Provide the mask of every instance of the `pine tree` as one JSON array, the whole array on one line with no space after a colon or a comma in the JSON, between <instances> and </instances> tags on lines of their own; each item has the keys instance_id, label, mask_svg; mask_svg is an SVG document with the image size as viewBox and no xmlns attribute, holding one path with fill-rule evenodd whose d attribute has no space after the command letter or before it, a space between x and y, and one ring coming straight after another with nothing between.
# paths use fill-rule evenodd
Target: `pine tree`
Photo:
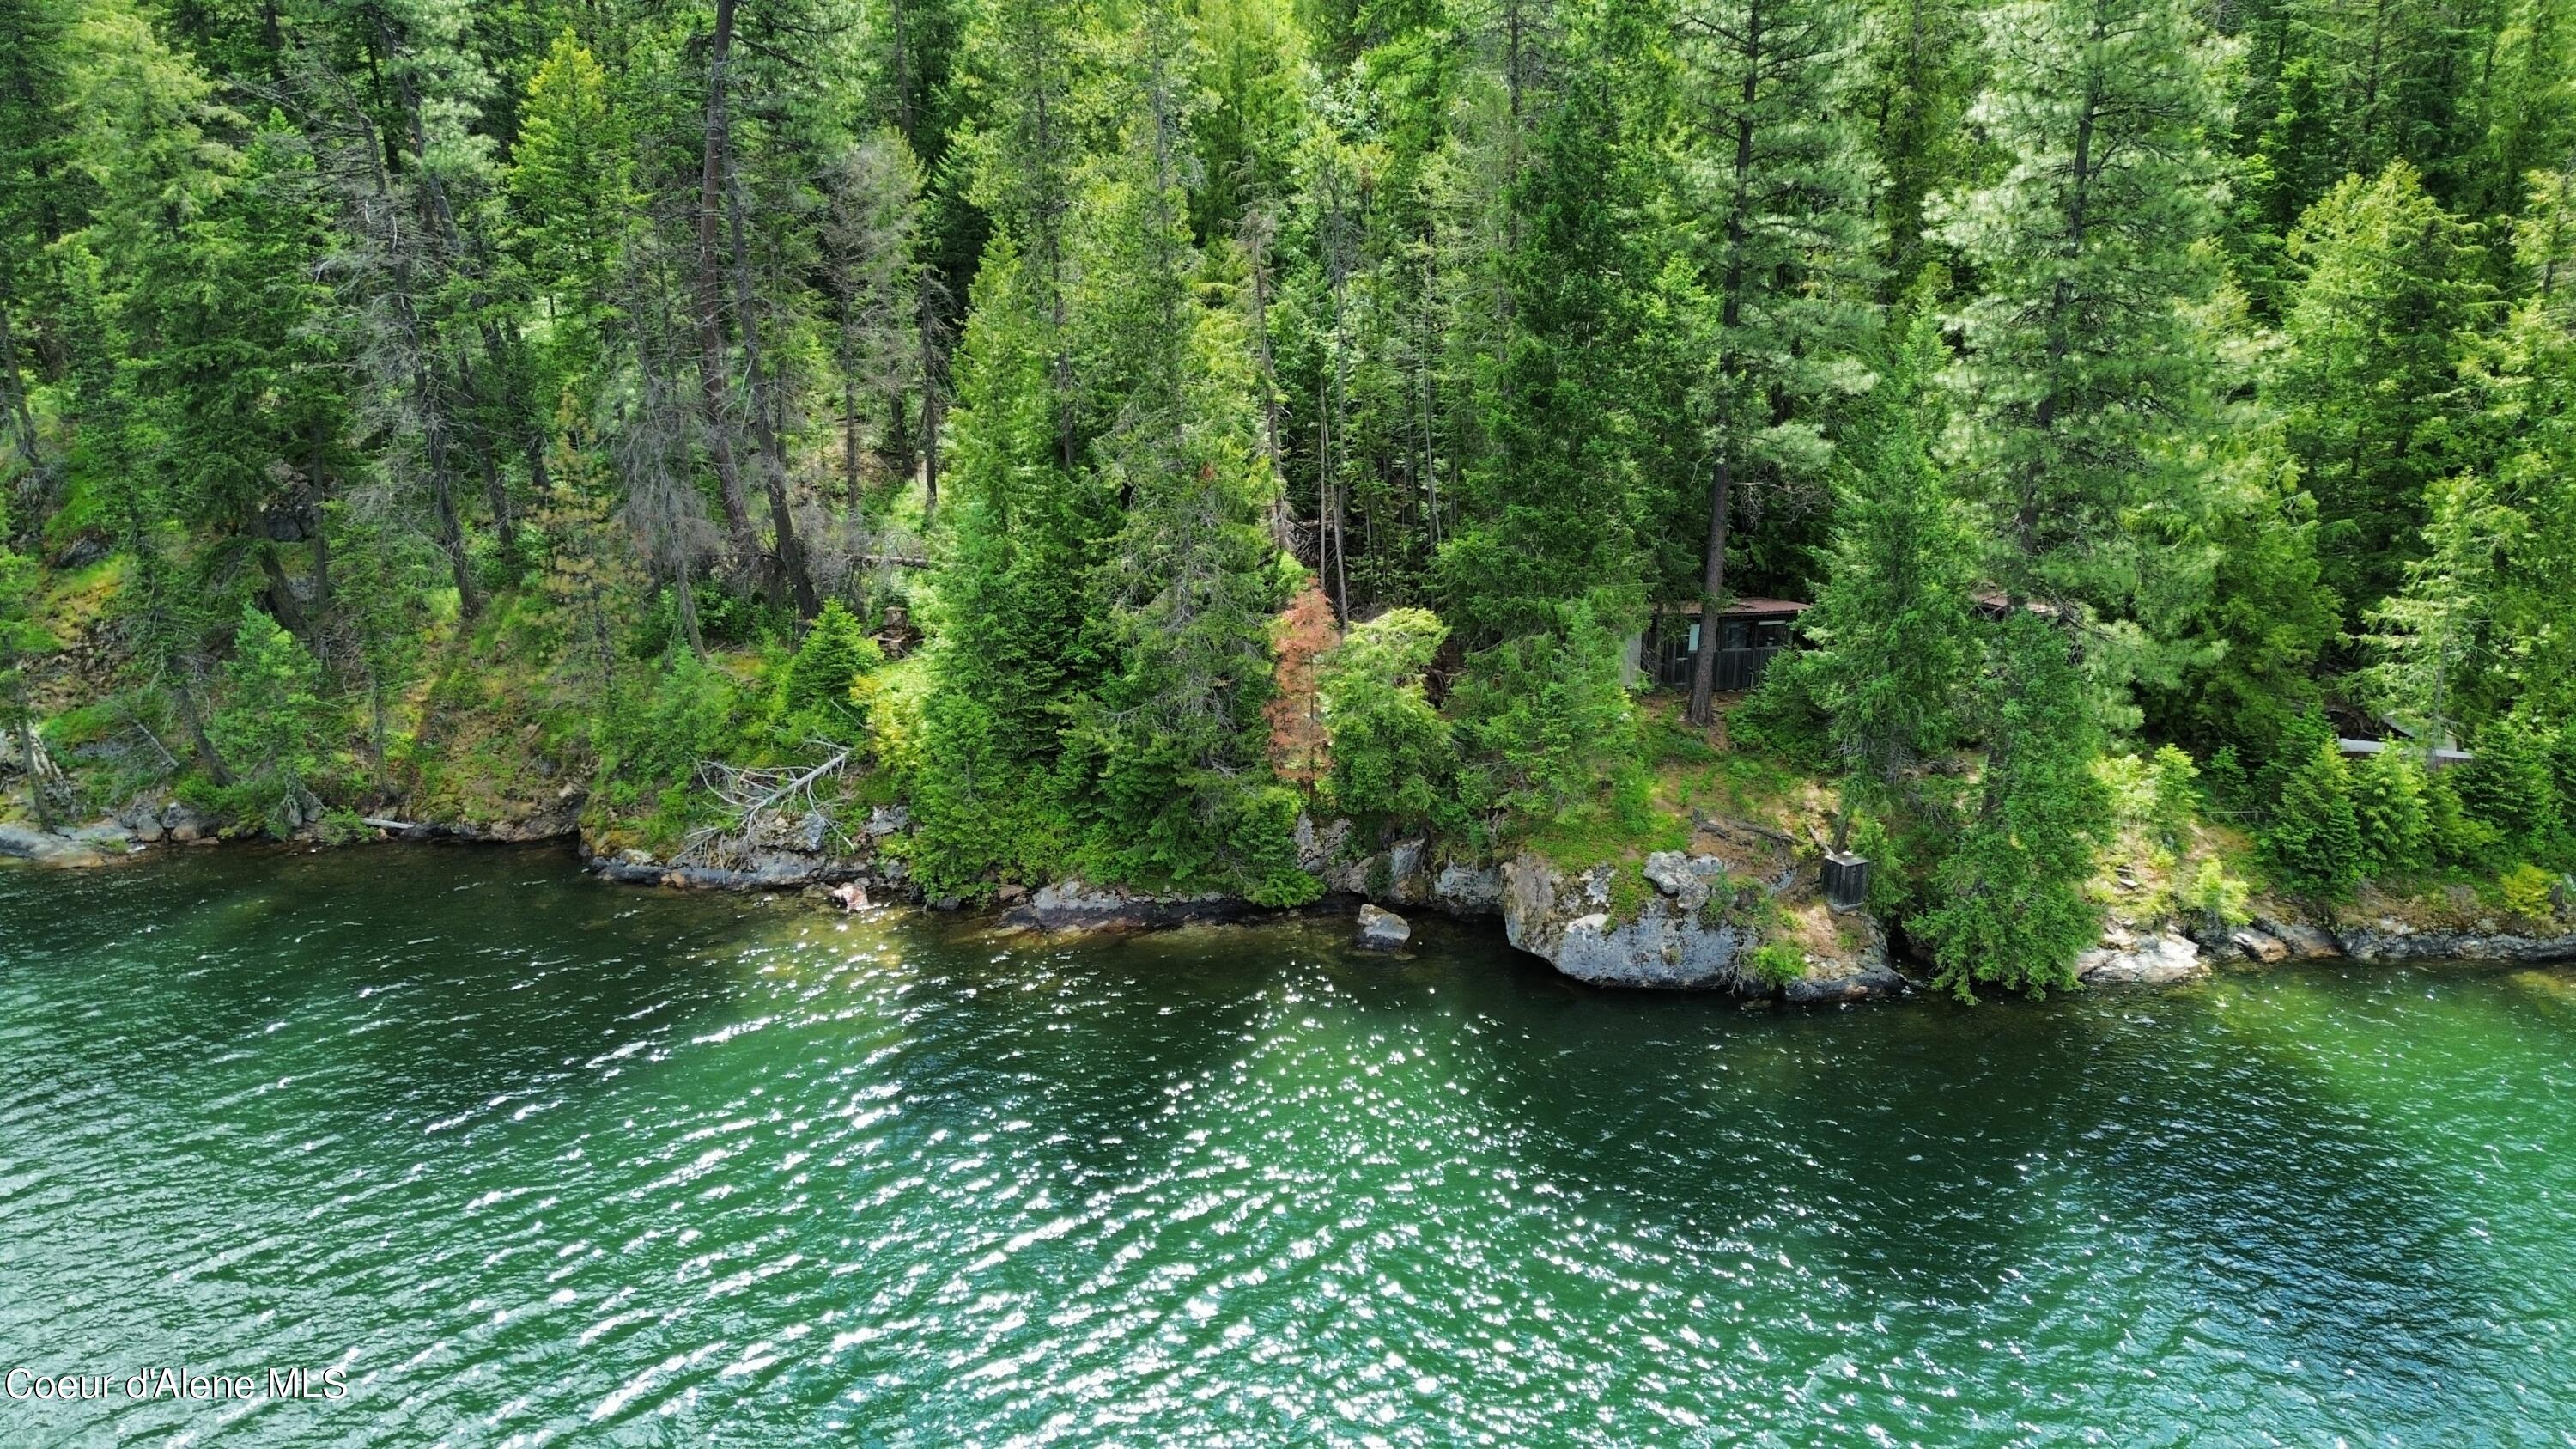
<instances>
[{"instance_id":1,"label":"pine tree","mask_svg":"<svg viewBox=\"0 0 2576 1449\"><path fill-rule=\"evenodd\" d=\"M322 698L322 675L312 656L267 614L246 603L234 638L233 655L224 668L225 696L211 723L211 732L241 771L242 810L281 835L312 819L314 803L306 784L327 760L332 717Z\"/></svg>"},{"instance_id":2,"label":"pine tree","mask_svg":"<svg viewBox=\"0 0 2576 1449\"><path fill-rule=\"evenodd\" d=\"M1067 471L1060 462L1047 326L1020 255L1006 233L980 265L956 368L959 408L952 420L951 523L936 576L931 692L925 705L924 756L934 764L913 783L918 830L914 867L929 888L956 893L977 890L987 872L1038 879L1064 848L1069 827L1054 780L1063 709L1093 681L1100 667L1100 645L1085 617L1085 571L1116 520L1090 478Z\"/></svg>"},{"instance_id":3,"label":"pine tree","mask_svg":"<svg viewBox=\"0 0 2576 1449\"><path fill-rule=\"evenodd\" d=\"M2228 122L2219 86L2230 52L2177 0L2012 0L1985 19L1989 82L1971 117L2005 158L1992 183L1946 194L1935 208L1940 238L1957 249L1983 288L1961 312L1966 351L1956 377L1963 398L1953 435L1964 489L1993 544L1992 581L2013 598L2087 605L2114 618L2130 608L2154 560L2129 520L2172 505L2191 485L2176 476L2177 444L2203 420L2211 353L2192 309L2206 302L2218 279L2207 248L2224 184L2211 144Z\"/></svg>"},{"instance_id":4,"label":"pine tree","mask_svg":"<svg viewBox=\"0 0 2576 1449\"><path fill-rule=\"evenodd\" d=\"M2085 686L2060 632L2038 615L2020 610L1986 631L1987 657L1969 715L1987 750L1976 804L1935 873L1936 904L1912 927L1933 951L1935 985L1968 1000L1980 983L2038 995L2073 985L2075 955L2098 938L2101 912L2083 893L2112 810L2108 792L2091 770L2101 744L2085 699Z\"/></svg>"},{"instance_id":5,"label":"pine tree","mask_svg":"<svg viewBox=\"0 0 2576 1449\"><path fill-rule=\"evenodd\" d=\"M610 352L621 245L636 203L627 127L612 106L610 77L593 54L567 29L555 38L519 109L520 129L506 182L532 276L551 302L547 368L555 395L570 387L585 394L599 387Z\"/></svg>"},{"instance_id":6,"label":"pine tree","mask_svg":"<svg viewBox=\"0 0 2576 1449\"><path fill-rule=\"evenodd\" d=\"M810 726L831 732L835 738L848 738L864 723L864 714L852 697L852 687L861 676L883 663L883 650L867 636L858 618L836 598L825 602L787 666L780 687L780 714L790 727Z\"/></svg>"},{"instance_id":7,"label":"pine tree","mask_svg":"<svg viewBox=\"0 0 2576 1449\"><path fill-rule=\"evenodd\" d=\"M2349 771L2331 739L2317 744L2286 771L2271 821L2259 837L2263 859L2275 882L2287 890L2329 901L2348 895L2363 866L2361 835L2354 811Z\"/></svg>"},{"instance_id":8,"label":"pine tree","mask_svg":"<svg viewBox=\"0 0 2576 1449\"><path fill-rule=\"evenodd\" d=\"M1802 623L1816 648L1773 663L1783 686L1805 690L1830 718L1829 736L1844 773L1845 825L1851 803L1882 807L1901 800L1905 773L1953 743L1977 644L1972 613L1977 541L1928 446L1942 429L1938 377L1947 356L1936 317L1920 292L1896 355L1851 431L1826 584Z\"/></svg>"},{"instance_id":9,"label":"pine tree","mask_svg":"<svg viewBox=\"0 0 2576 1449\"><path fill-rule=\"evenodd\" d=\"M1287 575L1276 565L1262 517L1271 484L1252 401L1251 349L1237 309L1203 305L1190 288L1197 265L1182 182L1187 32L1178 5L1152 4L1139 11L1108 91L1126 117L1121 145L1087 175L1074 248L1085 272L1080 318L1086 391L1102 387L1117 411L1096 445L1104 489L1125 501L1125 519L1091 585L1114 658L1097 692L1070 716L1068 767L1079 772L1090 850L1123 878L1220 883L1275 903L1310 897L1319 887L1298 872L1289 840L1296 800L1265 781L1270 617L1286 600Z\"/></svg>"},{"instance_id":10,"label":"pine tree","mask_svg":"<svg viewBox=\"0 0 2576 1449\"><path fill-rule=\"evenodd\" d=\"M2288 257L2301 274L2288 302L2283 355L2264 381L2265 402L2282 416L2286 443L2318 505L2324 577L2354 620L2397 587L2423 522L2426 487L2456 461L2453 438L2466 404L2459 380L2461 330L2486 307L2478 250L2465 228L2426 194L2414 169L2397 162L2371 180L2348 177L2311 208L2289 240Z\"/></svg>"},{"instance_id":11,"label":"pine tree","mask_svg":"<svg viewBox=\"0 0 2576 1449\"><path fill-rule=\"evenodd\" d=\"M619 709L618 675L621 623L633 616L644 591L632 537L620 521L613 486L592 442L580 428L571 392L567 391L559 404L549 490L529 520L547 550L540 580L544 593L569 619L572 647L597 672L597 712L605 718Z\"/></svg>"},{"instance_id":12,"label":"pine tree","mask_svg":"<svg viewBox=\"0 0 2576 1449\"><path fill-rule=\"evenodd\" d=\"M1708 313L1695 331L1710 360L1701 379L1705 455L1696 470L1709 478L1700 591L1704 618L1713 622L1725 600L1727 552L1735 482L1814 477L1828 454L1818 403L1867 385L1853 342L1867 331L1876 246L1870 227L1878 170L1843 117L1860 81L1857 15L1844 0L1691 0L1679 14L1683 115L1690 147L1676 188L1686 247L1700 268ZM1687 718L1709 723L1719 630L1701 628Z\"/></svg>"}]
</instances>

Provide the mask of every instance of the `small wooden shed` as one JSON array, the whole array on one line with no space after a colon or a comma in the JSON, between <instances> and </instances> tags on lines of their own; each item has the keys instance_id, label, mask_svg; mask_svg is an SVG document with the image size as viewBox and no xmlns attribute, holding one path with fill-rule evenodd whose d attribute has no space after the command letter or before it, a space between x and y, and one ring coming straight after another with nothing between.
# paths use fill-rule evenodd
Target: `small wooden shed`
<instances>
[{"instance_id":1,"label":"small wooden shed","mask_svg":"<svg viewBox=\"0 0 2576 1449\"><path fill-rule=\"evenodd\" d=\"M1718 612L1714 688L1721 692L1749 690L1759 682L1771 658L1793 644L1794 624L1810 604L1780 599L1752 597L1733 600ZM1659 688L1689 688L1703 622L1700 601L1660 605L1643 633L1631 642L1631 678L1643 677Z\"/></svg>"}]
</instances>

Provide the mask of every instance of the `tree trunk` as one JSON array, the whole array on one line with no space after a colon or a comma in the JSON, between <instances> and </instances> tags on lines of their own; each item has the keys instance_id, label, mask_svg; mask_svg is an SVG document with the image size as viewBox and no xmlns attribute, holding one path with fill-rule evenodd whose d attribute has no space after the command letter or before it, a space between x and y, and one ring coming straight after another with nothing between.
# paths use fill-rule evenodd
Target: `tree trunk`
<instances>
[{"instance_id":1,"label":"tree trunk","mask_svg":"<svg viewBox=\"0 0 2576 1449\"><path fill-rule=\"evenodd\" d=\"M800 618L811 620L821 609L790 511L783 437L770 408L778 400L776 379L764 369L756 300L752 289L743 211L738 190L728 182L726 199L729 216L735 308L758 459L773 532L774 583L791 591Z\"/></svg>"},{"instance_id":2,"label":"tree trunk","mask_svg":"<svg viewBox=\"0 0 2576 1449\"><path fill-rule=\"evenodd\" d=\"M1717 461L1711 494L1711 516L1704 554L1701 610L1698 645L1694 653L1691 697L1685 718L1689 724L1705 726L1713 720L1712 700L1725 582L1725 558L1731 502L1732 462L1723 456Z\"/></svg>"},{"instance_id":3,"label":"tree trunk","mask_svg":"<svg viewBox=\"0 0 2576 1449\"><path fill-rule=\"evenodd\" d=\"M730 546L739 561L748 563L757 553L738 461L734 454L727 402L729 393L722 322L723 298L722 269L719 253L721 211L729 164L728 72L736 9L735 0L717 0L709 66L709 80L697 221L697 245L694 305L702 418L710 461L717 475Z\"/></svg>"},{"instance_id":4,"label":"tree trunk","mask_svg":"<svg viewBox=\"0 0 2576 1449\"><path fill-rule=\"evenodd\" d=\"M37 431L29 403L27 389L19 365L7 298L0 294L0 387L6 390L6 403L19 451L31 475L41 473Z\"/></svg>"},{"instance_id":5,"label":"tree trunk","mask_svg":"<svg viewBox=\"0 0 2576 1449\"><path fill-rule=\"evenodd\" d=\"M1741 106L1736 118L1732 192L1726 226L1728 245L1721 306L1719 372L1723 375L1729 365L1726 352L1742 322L1745 228L1754 155L1753 109L1757 100L1762 51L1762 12L1758 4L1749 8L1744 37L1746 69L1741 85ZM1687 723L1704 728L1712 722L1714 679L1725 587L1725 553L1729 537L1733 454L1722 441L1711 487L1711 514L1704 548L1699 637L1693 660L1691 696L1684 716Z\"/></svg>"},{"instance_id":6,"label":"tree trunk","mask_svg":"<svg viewBox=\"0 0 2576 1449\"><path fill-rule=\"evenodd\" d=\"M210 781L218 787L228 787L234 783L234 778L208 734L193 686L182 674L171 686L171 693L192 747Z\"/></svg>"},{"instance_id":7,"label":"tree trunk","mask_svg":"<svg viewBox=\"0 0 2576 1449\"><path fill-rule=\"evenodd\" d=\"M274 544L264 539L256 546L258 561L267 582L266 591L270 612L287 631L318 656L320 642L313 634L311 622L285 573Z\"/></svg>"}]
</instances>

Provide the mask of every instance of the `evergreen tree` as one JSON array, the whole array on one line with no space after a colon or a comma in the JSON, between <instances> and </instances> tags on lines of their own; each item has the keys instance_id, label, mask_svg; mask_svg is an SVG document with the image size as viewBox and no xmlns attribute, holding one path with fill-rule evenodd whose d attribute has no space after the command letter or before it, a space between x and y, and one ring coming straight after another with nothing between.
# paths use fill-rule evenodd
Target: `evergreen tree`
<instances>
[{"instance_id":1,"label":"evergreen tree","mask_svg":"<svg viewBox=\"0 0 2576 1449\"><path fill-rule=\"evenodd\" d=\"M2363 844L2355 812L2349 770L2330 739L2316 745L2286 771L2271 821L2259 836L2263 859L2275 882L2289 891L2333 901L2349 894L2363 867Z\"/></svg>"},{"instance_id":2,"label":"evergreen tree","mask_svg":"<svg viewBox=\"0 0 2576 1449\"><path fill-rule=\"evenodd\" d=\"M865 633L860 621L836 598L827 601L788 664L780 687L780 713L790 728L809 725L846 737L864 723L863 713L852 697L853 683L883 662L883 651Z\"/></svg>"},{"instance_id":3,"label":"evergreen tree","mask_svg":"<svg viewBox=\"0 0 2576 1449\"><path fill-rule=\"evenodd\" d=\"M307 783L326 762L331 715L323 700L321 673L310 654L262 610L245 604L225 672L226 696L212 720L211 732L242 774L237 786L242 811L281 835L314 818L316 805Z\"/></svg>"},{"instance_id":4,"label":"evergreen tree","mask_svg":"<svg viewBox=\"0 0 2576 1449\"><path fill-rule=\"evenodd\" d=\"M1845 826L1854 803L1881 808L1901 801L1905 773L1952 744L1977 645L1972 604L1978 543L1929 448L1942 423L1937 378L1946 358L1937 318L1927 305L1917 305L1890 366L1852 430L1826 584L1802 623L1816 648L1775 660L1766 688L1801 688L1826 712L1831 746L1844 772Z\"/></svg>"},{"instance_id":5,"label":"evergreen tree","mask_svg":"<svg viewBox=\"0 0 2576 1449\"><path fill-rule=\"evenodd\" d=\"M569 387L588 392L599 387L611 345L620 250L634 203L630 136L612 104L610 77L593 54L568 30L558 35L528 86L508 179L509 196L519 224L530 274L549 300L548 370L554 395Z\"/></svg>"},{"instance_id":6,"label":"evergreen tree","mask_svg":"<svg viewBox=\"0 0 2576 1449\"><path fill-rule=\"evenodd\" d=\"M1814 477L1828 452L1817 403L1867 385L1853 343L1866 332L1874 243L1870 228L1877 169L1843 120L1859 80L1858 15L1844 0L1691 0L1678 17L1688 151L1676 189L1685 247L1699 264L1706 315L1694 331L1709 360L1702 379L1705 454L1697 463L1710 479L1699 595L1708 621L1725 602L1727 553L1735 480ZM1701 628L1687 718L1708 724L1720 631Z\"/></svg>"},{"instance_id":7,"label":"evergreen tree","mask_svg":"<svg viewBox=\"0 0 2576 1449\"><path fill-rule=\"evenodd\" d=\"M952 520L937 578L931 694L925 705L924 756L937 764L914 782L913 798L920 825L914 866L931 889L958 892L974 889L989 870L1014 878L1038 877L1065 847L1068 824L1053 783L1063 709L1097 677L1101 649L1084 615L1086 569L1115 520L1091 480L1061 466L1047 327L1022 259L1006 234L978 268L967 330L956 361L959 409L953 419Z\"/></svg>"},{"instance_id":8,"label":"evergreen tree","mask_svg":"<svg viewBox=\"0 0 2576 1449\"><path fill-rule=\"evenodd\" d=\"M1422 681L1448 631L1427 609L1398 608L1352 627L1341 643L1326 655L1319 671L1321 701L1330 744L1331 767L1323 791L1335 810L1379 831L1425 831L1454 818L1456 754L1450 728L1426 698Z\"/></svg>"},{"instance_id":9,"label":"evergreen tree","mask_svg":"<svg viewBox=\"0 0 2576 1449\"><path fill-rule=\"evenodd\" d=\"M2426 489L2457 457L2453 437L2464 402L2459 376L2461 330L2485 307L2478 251L2464 228L2425 193L2413 168L2397 162L2370 181L2348 177L2311 208L2289 240L2288 257L2301 274L2288 302L2283 356L2265 378L2265 402L2282 415L2286 443L2318 505L2324 578L2354 619L2398 587L2424 514Z\"/></svg>"},{"instance_id":10,"label":"evergreen tree","mask_svg":"<svg viewBox=\"0 0 2576 1449\"><path fill-rule=\"evenodd\" d=\"M2138 511L2170 506L2176 489L2173 441L2197 422L2211 356L2190 309L2207 298L2216 279L2205 247L2224 188L2210 142L2228 118L2217 87L2230 53L2177 0L2015 0L1992 11L1985 31L1990 80L1972 115L2006 159L1992 184L1948 193L1936 208L1940 234L1973 269L1981 290L1965 307L1957 439L1966 487L1994 544L1993 579L2013 597L2119 611L2150 564L2122 522Z\"/></svg>"},{"instance_id":11,"label":"evergreen tree","mask_svg":"<svg viewBox=\"0 0 2576 1449\"><path fill-rule=\"evenodd\" d=\"M1971 723L1987 744L1976 808L1961 825L1935 876L1936 903L1912 928L1932 949L1935 985L1968 1000L1980 983L2038 995L2073 986L2075 956L2099 937L2101 911L2083 892L2111 814L2110 794L2091 770L2101 739L2089 723L2084 684L2060 633L2037 614L2020 611L1986 631L1987 658L1971 708Z\"/></svg>"}]
</instances>

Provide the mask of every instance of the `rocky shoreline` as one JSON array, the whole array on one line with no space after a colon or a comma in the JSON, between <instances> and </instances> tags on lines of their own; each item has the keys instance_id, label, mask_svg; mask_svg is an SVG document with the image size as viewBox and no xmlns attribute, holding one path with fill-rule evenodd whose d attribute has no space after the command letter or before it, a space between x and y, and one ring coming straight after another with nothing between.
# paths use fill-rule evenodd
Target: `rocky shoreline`
<instances>
[{"instance_id":1,"label":"rocky shoreline","mask_svg":"<svg viewBox=\"0 0 2576 1449\"><path fill-rule=\"evenodd\" d=\"M1574 980L1605 987L1708 991L1802 1006L1886 999L1917 990L1881 926L1864 913L1825 913L1813 863L1802 863L1788 838L1735 823L1703 821L1702 849L1650 853L1636 882L1608 863L1574 871L1529 854L1496 865L1440 860L1425 839L1355 852L1347 822L1298 822L1301 864L1326 884L1326 900L1291 913L1270 910L1222 893L1160 894L1068 878L1034 889L1004 887L996 904L1001 927L1044 932L1130 931L1358 911L1358 950L1399 950L1411 929L1394 908L1429 910L1464 920L1498 920L1508 941ZM963 908L956 898L925 899L899 858L878 848L911 826L901 806L879 807L863 828L841 835L819 816L778 822L723 863L666 862L641 851L598 852L577 828L578 798L568 797L527 820L495 827L371 818L362 823L383 839L472 843L573 842L586 869L608 881L672 889L800 892L850 908L903 902L943 911ZM2385 913L2318 925L2283 913L2210 932L2113 918L2100 944L2078 958L2077 979L2092 987L2168 986L2207 977L2220 962L2262 965L2335 959L2374 962L2446 960L2576 961L2576 931L2527 933L2487 919L2462 928L2425 927ZM211 823L174 802L54 832L0 823L0 859L68 869L98 868L161 846L217 844ZM1789 945L1795 956L1756 960L1765 940Z\"/></svg>"}]
</instances>

